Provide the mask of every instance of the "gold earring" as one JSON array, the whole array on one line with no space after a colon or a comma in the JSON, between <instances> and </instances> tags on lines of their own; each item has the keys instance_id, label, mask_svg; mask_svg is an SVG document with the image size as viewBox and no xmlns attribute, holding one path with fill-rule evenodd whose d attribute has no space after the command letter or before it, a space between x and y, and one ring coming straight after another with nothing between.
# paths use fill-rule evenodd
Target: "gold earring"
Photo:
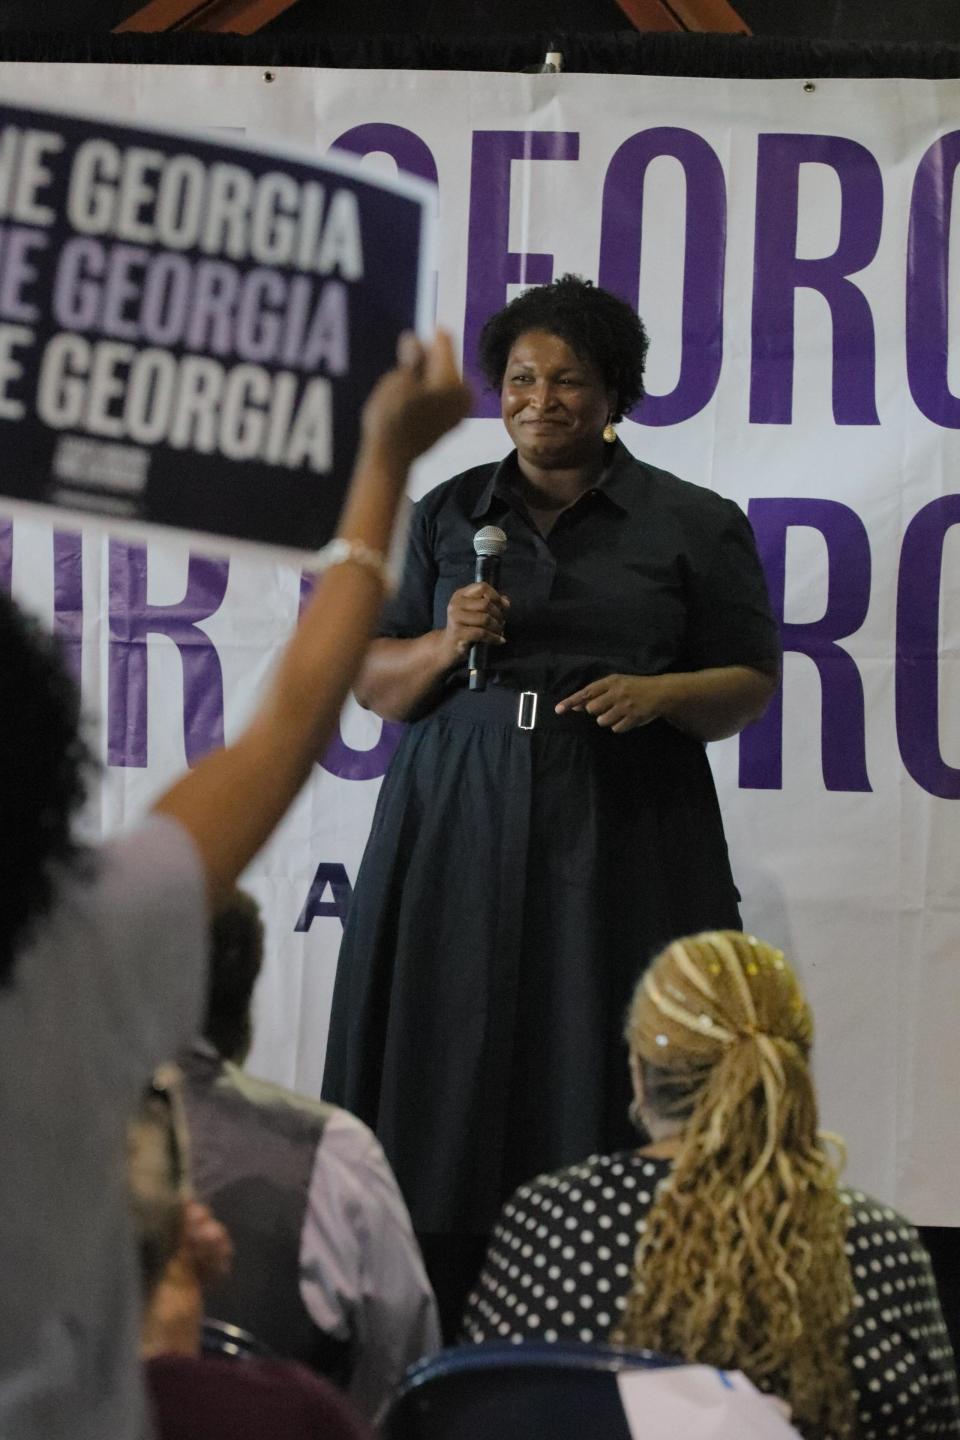
<instances>
[{"instance_id":1,"label":"gold earring","mask_svg":"<svg viewBox=\"0 0 960 1440\"><path fill-rule=\"evenodd\" d=\"M612 443L616 441L617 437L617 433L612 421L608 421L602 433L603 440L607 443Z\"/></svg>"}]
</instances>

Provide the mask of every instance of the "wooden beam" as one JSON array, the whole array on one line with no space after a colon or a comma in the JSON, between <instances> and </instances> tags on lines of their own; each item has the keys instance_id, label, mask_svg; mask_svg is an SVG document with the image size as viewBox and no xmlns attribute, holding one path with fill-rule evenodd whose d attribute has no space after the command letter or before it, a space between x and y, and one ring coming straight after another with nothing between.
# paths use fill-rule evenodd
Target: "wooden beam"
<instances>
[{"instance_id":1,"label":"wooden beam","mask_svg":"<svg viewBox=\"0 0 960 1440\"><path fill-rule=\"evenodd\" d=\"M680 32L684 28L674 14L659 0L616 0L619 6L637 31L650 32Z\"/></svg>"},{"instance_id":2,"label":"wooden beam","mask_svg":"<svg viewBox=\"0 0 960 1440\"><path fill-rule=\"evenodd\" d=\"M174 29L197 10L197 0L151 0L114 28L114 33L132 32L137 33L156 33Z\"/></svg>"},{"instance_id":3,"label":"wooden beam","mask_svg":"<svg viewBox=\"0 0 960 1440\"><path fill-rule=\"evenodd\" d=\"M261 29L294 4L298 0L150 0L115 28L115 33L152 33L180 31L251 34Z\"/></svg>"},{"instance_id":4,"label":"wooden beam","mask_svg":"<svg viewBox=\"0 0 960 1440\"><path fill-rule=\"evenodd\" d=\"M749 28L728 0L664 0L678 18L684 29L691 32L752 34Z\"/></svg>"},{"instance_id":5,"label":"wooden beam","mask_svg":"<svg viewBox=\"0 0 960 1440\"><path fill-rule=\"evenodd\" d=\"M295 4L298 0L150 0L114 29L117 33L150 33L180 31L250 34L257 32ZM728 0L616 0L619 6L637 30L651 32L752 33Z\"/></svg>"},{"instance_id":6,"label":"wooden beam","mask_svg":"<svg viewBox=\"0 0 960 1440\"><path fill-rule=\"evenodd\" d=\"M751 34L750 29L727 0L616 0L619 6L638 31L680 31L704 33L730 33Z\"/></svg>"}]
</instances>

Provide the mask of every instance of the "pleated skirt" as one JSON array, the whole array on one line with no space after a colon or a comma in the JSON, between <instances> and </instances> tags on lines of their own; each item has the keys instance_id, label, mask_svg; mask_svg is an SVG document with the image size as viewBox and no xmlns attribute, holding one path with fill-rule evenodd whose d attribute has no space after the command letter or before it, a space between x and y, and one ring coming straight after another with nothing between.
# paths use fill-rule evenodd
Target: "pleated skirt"
<instances>
[{"instance_id":1,"label":"pleated skirt","mask_svg":"<svg viewBox=\"0 0 960 1440\"><path fill-rule=\"evenodd\" d=\"M649 960L671 939L703 929L741 926L717 799L703 745L659 721L618 737L581 715L526 731L515 726L513 703L492 705L461 691L406 731L384 782L345 928L335 984L323 1096L357 1114L376 1131L399 1180L418 1232L480 1236L489 1230L504 1199L524 1180L595 1153L619 1149L635 1140L627 1115L630 1093L623 1028L628 998Z\"/></svg>"}]
</instances>

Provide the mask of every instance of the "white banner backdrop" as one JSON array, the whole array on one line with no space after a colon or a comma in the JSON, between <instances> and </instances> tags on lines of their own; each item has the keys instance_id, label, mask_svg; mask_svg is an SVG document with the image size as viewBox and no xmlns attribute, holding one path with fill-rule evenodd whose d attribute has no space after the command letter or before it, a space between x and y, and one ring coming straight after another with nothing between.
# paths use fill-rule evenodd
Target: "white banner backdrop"
<instances>
[{"instance_id":1,"label":"white banner backdrop","mask_svg":"<svg viewBox=\"0 0 960 1440\"><path fill-rule=\"evenodd\" d=\"M636 300L652 335L647 406L620 431L635 454L733 498L750 511L786 634L783 704L741 738L711 747L747 927L784 946L798 966L815 1005L823 1122L849 1139L849 1177L926 1224L960 1224L960 1147L955 1142L960 936L960 499L954 479L960 422L960 310L950 291L960 239L951 237L951 202L960 147L960 95L954 82L835 80L743 81L634 77L0 64L0 82L9 101L67 104L112 115L370 154L366 164L436 175L441 200L437 318L469 342L485 315L528 284L574 269ZM105 833L129 822L181 767L241 725L298 611L299 575L245 553L226 563L162 536L142 547L62 532L23 513L0 521L0 579L68 639L106 768L91 827ZM270 959L259 989L254 1070L318 1094L342 911L357 869L393 732L351 702L334 748L246 880L267 911ZM505 432L480 394L477 414L421 466L413 493L508 448Z\"/></svg>"}]
</instances>

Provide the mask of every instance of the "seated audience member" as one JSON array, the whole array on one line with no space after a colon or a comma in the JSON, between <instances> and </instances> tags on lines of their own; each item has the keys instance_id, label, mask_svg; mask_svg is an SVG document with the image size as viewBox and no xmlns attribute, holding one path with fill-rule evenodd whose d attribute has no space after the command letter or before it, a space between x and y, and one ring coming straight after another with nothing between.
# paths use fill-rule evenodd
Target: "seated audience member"
<instances>
[{"instance_id":1,"label":"seated audience member","mask_svg":"<svg viewBox=\"0 0 960 1440\"><path fill-rule=\"evenodd\" d=\"M659 956L636 989L626 1025L636 1111L651 1140L636 1151L594 1157L521 1187L504 1209L465 1318L468 1339L615 1340L746 1373L756 1384L789 1402L796 1427L807 1437L959 1436L956 1377L930 1264L915 1230L898 1213L859 1192L837 1187L837 1170L817 1129L817 1108L809 1065L813 1021L797 980L781 951L737 932L716 932L676 941Z\"/></svg>"},{"instance_id":2,"label":"seated audience member","mask_svg":"<svg viewBox=\"0 0 960 1440\"><path fill-rule=\"evenodd\" d=\"M180 1055L196 1190L227 1225L237 1248L232 1274L208 1294L208 1313L249 1330L277 1354L304 1361L341 1382L360 1409L373 1419L393 1392L409 1364L441 1346L435 1303L404 1202L378 1141L364 1124L342 1110L249 1076L240 1068L252 1040L251 999L262 961L263 930L256 901L237 890L212 923L205 1037Z\"/></svg>"},{"instance_id":3,"label":"seated audience member","mask_svg":"<svg viewBox=\"0 0 960 1440\"><path fill-rule=\"evenodd\" d=\"M158 1440L259 1440L272 1435L287 1440L371 1440L367 1425L333 1386L296 1363L280 1360L242 1359L202 1355L200 1345L202 1311L201 1272L221 1271L226 1233L205 1208L187 1200L176 1133L164 1093L156 1091L144 1098L138 1118L131 1127L130 1177L135 1230L139 1245L144 1302L142 1347Z\"/></svg>"},{"instance_id":4,"label":"seated audience member","mask_svg":"<svg viewBox=\"0 0 960 1440\"><path fill-rule=\"evenodd\" d=\"M465 413L469 402L445 336L425 351L411 335L404 341L400 366L379 382L365 408L362 441L341 521L338 547L254 717L235 743L209 756L162 797L145 825L95 851L73 839L72 818L84 799L92 766L80 732L77 695L53 648L6 597L0 594L0 1131L4 1139L0 1180L0 1435L5 1440L133 1440L143 1434L143 1397L136 1357L139 1309L122 1162L128 1115L148 1075L196 1035L202 1011L208 918L283 815L332 731L382 602L385 552L410 462Z\"/></svg>"},{"instance_id":5,"label":"seated audience member","mask_svg":"<svg viewBox=\"0 0 960 1440\"><path fill-rule=\"evenodd\" d=\"M195 1199L188 1172L186 1123L180 1096L182 1076L174 1065L160 1067L139 1105L128 1131L128 1178L143 1291L149 1302L145 1303L140 1332L140 1354L144 1358L173 1351L193 1354L198 1345L203 1312L202 1290L224 1279L233 1265L233 1244L228 1232L208 1207Z\"/></svg>"}]
</instances>

